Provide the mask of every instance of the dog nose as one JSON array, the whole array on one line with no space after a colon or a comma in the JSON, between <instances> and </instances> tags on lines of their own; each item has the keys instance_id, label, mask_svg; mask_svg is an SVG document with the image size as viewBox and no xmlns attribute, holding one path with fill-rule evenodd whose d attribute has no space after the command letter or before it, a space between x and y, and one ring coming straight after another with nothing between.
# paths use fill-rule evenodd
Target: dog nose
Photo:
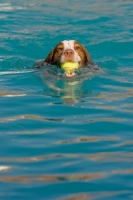
<instances>
[{"instance_id":1,"label":"dog nose","mask_svg":"<svg viewBox=\"0 0 133 200\"><path fill-rule=\"evenodd\" d=\"M68 56L72 56L74 53L75 52L71 49L67 49L64 53L64 55Z\"/></svg>"}]
</instances>

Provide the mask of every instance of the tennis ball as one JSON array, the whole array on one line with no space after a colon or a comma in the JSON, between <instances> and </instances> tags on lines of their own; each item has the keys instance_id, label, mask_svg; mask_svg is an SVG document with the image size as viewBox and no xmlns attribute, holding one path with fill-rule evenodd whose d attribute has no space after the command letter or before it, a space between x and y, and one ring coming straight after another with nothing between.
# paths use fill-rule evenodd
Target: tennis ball
<instances>
[{"instance_id":1,"label":"tennis ball","mask_svg":"<svg viewBox=\"0 0 133 200\"><path fill-rule=\"evenodd\" d=\"M61 68L68 72L70 72L70 73L76 69L80 68L79 67L79 66L78 62L66 62L61 64Z\"/></svg>"}]
</instances>

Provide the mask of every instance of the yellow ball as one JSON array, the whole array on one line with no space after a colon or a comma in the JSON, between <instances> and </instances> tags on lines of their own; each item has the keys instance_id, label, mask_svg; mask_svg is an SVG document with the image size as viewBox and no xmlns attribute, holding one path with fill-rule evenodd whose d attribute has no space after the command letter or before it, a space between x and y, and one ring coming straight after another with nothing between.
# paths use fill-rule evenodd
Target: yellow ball
<instances>
[{"instance_id":1,"label":"yellow ball","mask_svg":"<svg viewBox=\"0 0 133 200\"><path fill-rule=\"evenodd\" d=\"M61 68L68 72L70 72L74 71L74 70L79 68L79 66L78 62L66 62L61 64Z\"/></svg>"}]
</instances>

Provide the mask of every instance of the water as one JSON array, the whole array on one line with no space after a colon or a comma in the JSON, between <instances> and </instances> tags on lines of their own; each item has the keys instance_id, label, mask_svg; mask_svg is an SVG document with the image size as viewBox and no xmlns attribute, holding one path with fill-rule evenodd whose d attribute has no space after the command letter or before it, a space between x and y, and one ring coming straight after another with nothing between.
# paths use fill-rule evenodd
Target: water
<instances>
[{"instance_id":1,"label":"water","mask_svg":"<svg viewBox=\"0 0 133 200\"><path fill-rule=\"evenodd\" d=\"M133 4L132 0L105 1L81 1L77 0L73 1L27 0L22 1L8 0L9 1L0 0L0 37L0 197L2 200L13 199L35 199L84 200L88 199L109 200L133 199L133 82ZM93 61L101 67L97 72L82 69L76 79L68 80L60 77L55 68L50 71L46 67L39 70L35 68L35 62L46 57L53 47L59 42L66 39L74 39L82 43L90 53Z\"/></svg>"}]
</instances>

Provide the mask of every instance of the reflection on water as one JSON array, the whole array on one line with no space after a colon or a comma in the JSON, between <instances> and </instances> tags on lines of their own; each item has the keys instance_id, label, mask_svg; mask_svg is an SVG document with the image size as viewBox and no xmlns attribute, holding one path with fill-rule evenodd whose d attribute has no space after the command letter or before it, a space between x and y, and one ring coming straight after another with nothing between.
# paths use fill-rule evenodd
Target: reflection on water
<instances>
[{"instance_id":1,"label":"reflection on water","mask_svg":"<svg viewBox=\"0 0 133 200\"><path fill-rule=\"evenodd\" d=\"M26 94L19 92L8 91L4 91L0 90L0 96L8 97L21 96L25 96Z\"/></svg>"},{"instance_id":2,"label":"reflection on water","mask_svg":"<svg viewBox=\"0 0 133 200\"><path fill-rule=\"evenodd\" d=\"M105 197L106 199L112 197L113 199L115 195L116 196L128 194L130 195L130 191L126 190L125 191L123 190L121 191L120 191L112 192L114 191L110 192L100 192L94 193L92 192L88 194L83 194L85 193L81 194L74 195L64 198L59 199L62 200L82 200L80 199L85 200L91 200L101 198L101 199Z\"/></svg>"},{"instance_id":3,"label":"reflection on water","mask_svg":"<svg viewBox=\"0 0 133 200\"><path fill-rule=\"evenodd\" d=\"M13 168L10 166L0 166L0 172L5 172Z\"/></svg>"},{"instance_id":4,"label":"reflection on water","mask_svg":"<svg viewBox=\"0 0 133 200\"><path fill-rule=\"evenodd\" d=\"M115 122L119 122L124 121L124 119L118 118L100 118L102 119L98 118L96 119L95 117L95 119L91 119L82 121L83 123L96 122L102 121L106 122L104 121Z\"/></svg>"},{"instance_id":5,"label":"reflection on water","mask_svg":"<svg viewBox=\"0 0 133 200\"><path fill-rule=\"evenodd\" d=\"M114 146L122 146L133 145L133 140L129 141L128 141L117 144Z\"/></svg>"},{"instance_id":6,"label":"reflection on water","mask_svg":"<svg viewBox=\"0 0 133 200\"><path fill-rule=\"evenodd\" d=\"M86 194L78 194L80 195L75 195L65 198L60 199L63 200L82 200L80 199L84 200L87 200L92 199L92 195Z\"/></svg>"},{"instance_id":7,"label":"reflection on water","mask_svg":"<svg viewBox=\"0 0 133 200\"><path fill-rule=\"evenodd\" d=\"M86 174L76 174L58 175L47 175L43 174L39 175L34 175L16 176L3 176L5 175L0 176L0 181L6 182L10 182L27 183L32 183L47 182L45 183L51 182L55 182L78 181L90 181L94 179L101 179L106 177L107 176L111 176L117 174L133 174L133 169L127 169L125 170L114 170L107 173L103 172L98 173ZM7 170L2 170L5 171Z\"/></svg>"},{"instance_id":8,"label":"reflection on water","mask_svg":"<svg viewBox=\"0 0 133 200\"><path fill-rule=\"evenodd\" d=\"M57 144L66 144L69 143L67 144L72 143L87 142L105 141L103 140L108 141L114 141L120 139L117 137L81 137L83 138L79 138L71 140L61 141L57 142Z\"/></svg>"},{"instance_id":9,"label":"reflection on water","mask_svg":"<svg viewBox=\"0 0 133 200\"><path fill-rule=\"evenodd\" d=\"M64 175L55 176L53 175L43 175L43 174L39 176L40 175L36 176L38 175L28 176L29 175L25 176L0 176L0 180L6 182L14 182L25 183L44 182L48 183L46 182L58 182L75 181L89 181L95 179L103 178L104 176L104 174L102 173L98 173L94 174L80 174Z\"/></svg>"},{"instance_id":10,"label":"reflection on water","mask_svg":"<svg viewBox=\"0 0 133 200\"><path fill-rule=\"evenodd\" d=\"M104 1L95 0L85 1L63 1L37 0L20 1L8 0L8 2L1 0L0 4L1 18L0 25L1 29L0 38L0 197L2 200L9 199L37 199L42 200L46 199L75 200L102 199L108 200L129 199L133 199L133 147L132 149L133 139L132 135L133 129L133 80L132 82L133 70L132 66L133 60L133 25L132 21L133 17L133 5L132 0ZM101 67L96 70L96 64L81 68L76 72L77 76L71 79L65 78L62 70L54 66L45 66L39 69L35 68L36 60L44 59L57 43L66 39L75 39L84 45L90 53L94 63L97 63Z\"/></svg>"},{"instance_id":11,"label":"reflection on water","mask_svg":"<svg viewBox=\"0 0 133 200\"><path fill-rule=\"evenodd\" d=\"M42 134L47 133L51 132L49 133L54 132L57 130L51 129L39 129L35 131L31 130L33 131L28 130L24 131L18 131L10 132L10 134L15 134L26 135L24 134L29 135L30 135L34 134L32 135L37 134Z\"/></svg>"},{"instance_id":12,"label":"reflection on water","mask_svg":"<svg viewBox=\"0 0 133 200\"><path fill-rule=\"evenodd\" d=\"M44 83L50 88L48 89L52 89L52 91L48 90L47 89L47 94L58 97L61 97L67 105L72 105L81 101L80 99L86 96L93 96L97 95L88 89L83 89L84 82L91 79L95 76L102 72L101 71L101 70L97 64L88 64L88 66L86 67L82 67L76 72L76 76L72 78L65 78L63 70L54 66L43 66L43 67L40 71L36 72L41 78ZM46 95L46 90L45 93Z\"/></svg>"},{"instance_id":13,"label":"reflection on water","mask_svg":"<svg viewBox=\"0 0 133 200\"><path fill-rule=\"evenodd\" d=\"M83 158L87 160L89 160L93 162L117 162L121 161L126 162L132 162L133 156L133 152L129 153L120 153L114 152L109 153L105 152L104 153L100 153L86 154L68 154L57 154L49 155L39 156L23 158L0 158L0 161L3 162L36 162L45 160L60 159L68 158L72 159L77 158Z\"/></svg>"},{"instance_id":14,"label":"reflection on water","mask_svg":"<svg viewBox=\"0 0 133 200\"><path fill-rule=\"evenodd\" d=\"M35 115L24 115L20 116L12 117L4 118L0 118L0 121L1 123L6 122L20 120L25 119L36 120L51 121L60 122L64 122L64 120L63 119L53 118L47 118Z\"/></svg>"}]
</instances>

